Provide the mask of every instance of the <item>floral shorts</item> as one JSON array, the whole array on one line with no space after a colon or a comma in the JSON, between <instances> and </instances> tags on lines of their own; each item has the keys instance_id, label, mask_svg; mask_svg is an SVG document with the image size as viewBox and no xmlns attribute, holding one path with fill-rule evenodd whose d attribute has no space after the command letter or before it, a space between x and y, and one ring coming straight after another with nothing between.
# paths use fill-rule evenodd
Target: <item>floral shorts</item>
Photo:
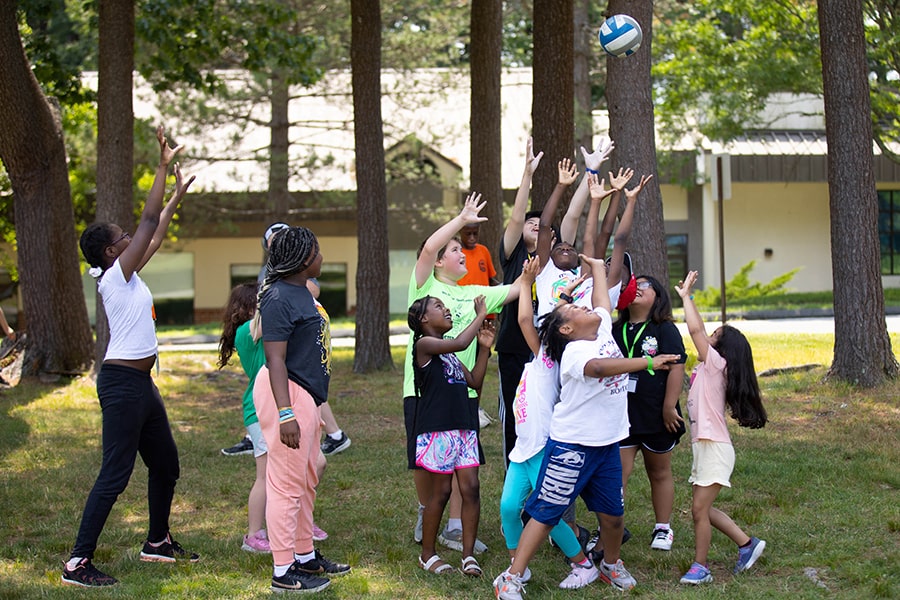
<instances>
[{"instance_id":1,"label":"floral shorts","mask_svg":"<svg viewBox=\"0 0 900 600\"><path fill-rule=\"evenodd\" d=\"M479 467L478 436L476 430L452 430L450 431L431 432L418 435L416 439L416 465L430 472L446 474L451 474L457 469Z\"/></svg>"}]
</instances>

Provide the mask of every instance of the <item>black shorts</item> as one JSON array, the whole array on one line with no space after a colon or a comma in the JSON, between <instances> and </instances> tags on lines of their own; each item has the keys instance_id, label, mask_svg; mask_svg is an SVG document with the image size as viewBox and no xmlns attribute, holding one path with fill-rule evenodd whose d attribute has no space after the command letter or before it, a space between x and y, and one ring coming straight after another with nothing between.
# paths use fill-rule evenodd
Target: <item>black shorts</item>
<instances>
[{"instance_id":1,"label":"black shorts","mask_svg":"<svg viewBox=\"0 0 900 600\"><path fill-rule=\"evenodd\" d=\"M683 432L672 433L665 431L657 433L631 435L619 442L620 448L626 448L640 446L653 453L662 454L671 452L679 442Z\"/></svg>"},{"instance_id":2,"label":"black shorts","mask_svg":"<svg viewBox=\"0 0 900 600\"><path fill-rule=\"evenodd\" d=\"M414 434L415 416L415 405L417 398L413 396L404 397L403 403L404 421L406 437L406 449L408 469L422 469L416 463L416 440L417 436ZM485 463L485 456L479 435L478 445L479 463L482 467Z\"/></svg>"}]
</instances>

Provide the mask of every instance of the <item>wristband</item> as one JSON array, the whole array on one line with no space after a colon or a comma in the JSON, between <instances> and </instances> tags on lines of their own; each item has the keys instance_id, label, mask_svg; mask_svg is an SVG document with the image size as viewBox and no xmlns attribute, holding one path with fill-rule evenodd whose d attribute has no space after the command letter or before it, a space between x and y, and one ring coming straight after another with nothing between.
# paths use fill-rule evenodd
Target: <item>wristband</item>
<instances>
[{"instance_id":1,"label":"wristband","mask_svg":"<svg viewBox=\"0 0 900 600\"><path fill-rule=\"evenodd\" d=\"M599 175L599 171L586 167L585 168L586 172L591 174L598 175Z\"/></svg>"},{"instance_id":2,"label":"wristband","mask_svg":"<svg viewBox=\"0 0 900 600\"><path fill-rule=\"evenodd\" d=\"M279 422L282 423L290 421L295 419L295 416L291 407L279 409Z\"/></svg>"},{"instance_id":3,"label":"wristband","mask_svg":"<svg viewBox=\"0 0 900 600\"><path fill-rule=\"evenodd\" d=\"M574 303L574 299L572 295L567 294L564 292L560 292L559 297L560 299L565 301L566 302L571 304Z\"/></svg>"},{"instance_id":4,"label":"wristband","mask_svg":"<svg viewBox=\"0 0 900 600\"><path fill-rule=\"evenodd\" d=\"M649 373L651 376L656 374L655 373L653 367L653 359L649 355L644 357L647 359L648 364L646 369Z\"/></svg>"}]
</instances>

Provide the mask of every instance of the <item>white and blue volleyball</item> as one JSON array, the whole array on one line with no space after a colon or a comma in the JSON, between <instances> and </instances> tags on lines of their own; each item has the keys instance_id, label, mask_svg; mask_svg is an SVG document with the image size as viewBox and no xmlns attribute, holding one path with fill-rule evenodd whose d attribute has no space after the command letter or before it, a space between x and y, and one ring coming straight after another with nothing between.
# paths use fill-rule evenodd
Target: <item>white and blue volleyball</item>
<instances>
[{"instance_id":1,"label":"white and blue volleyball","mask_svg":"<svg viewBox=\"0 0 900 600\"><path fill-rule=\"evenodd\" d=\"M615 57L630 56L638 50L642 41L642 30L637 21L629 15L620 14L609 17L602 25L598 35L601 45L607 54Z\"/></svg>"}]
</instances>

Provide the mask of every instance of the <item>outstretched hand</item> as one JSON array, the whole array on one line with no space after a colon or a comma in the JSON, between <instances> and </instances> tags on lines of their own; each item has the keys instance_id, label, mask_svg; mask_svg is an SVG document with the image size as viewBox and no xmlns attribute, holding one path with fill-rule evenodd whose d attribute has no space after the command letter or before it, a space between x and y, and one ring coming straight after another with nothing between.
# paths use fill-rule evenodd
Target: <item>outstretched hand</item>
<instances>
[{"instance_id":1,"label":"outstretched hand","mask_svg":"<svg viewBox=\"0 0 900 600\"><path fill-rule=\"evenodd\" d=\"M605 279L606 275L606 264L604 258L592 257L582 253L578 255L583 265L582 272L583 274L586 270L590 270L591 275L597 280ZM584 268L586 265L587 269Z\"/></svg>"},{"instance_id":2,"label":"outstretched hand","mask_svg":"<svg viewBox=\"0 0 900 600\"><path fill-rule=\"evenodd\" d=\"M529 291L541 269L539 258L535 256L526 260L523 264L523 269L519 279L522 285L526 285Z\"/></svg>"},{"instance_id":3,"label":"outstretched hand","mask_svg":"<svg viewBox=\"0 0 900 600\"><path fill-rule=\"evenodd\" d=\"M179 152L183 149L182 145L177 146L174 148L169 147L167 140L164 134L164 128L161 124L157 129L157 137L160 147L160 164L164 166L168 166Z\"/></svg>"},{"instance_id":4,"label":"outstretched hand","mask_svg":"<svg viewBox=\"0 0 900 600\"><path fill-rule=\"evenodd\" d=\"M481 202L481 193L473 192L467 196L462 209L459 215L465 225L473 224L488 221L487 217L482 217L479 214L486 204L486 202Z\"/></svg>"},{"instance_id":5,"label":"outstretched hand","mask_svg":"<svg viewBox=\"0 0 900 600\"><path fill-rule=\"evenodd\" d=\"M679 284L675 286L675 290L683 300L689 299L692 293L692 286L696 283L698 276L698 271L691 271L685 276L684 280L679 281Z\"/></svg>"},{"instance_id":6,"label":"outstretched hand","mask_svg":"<svg viewBox=\"0 0 900 600\"><path fill-rule=\"evenodd\" d=\"M179 163L175 163L174 168L175 180L176 178L175 188L173 192L172 200L180 200L187 192L190 186L195 180L196 176L192 175L186 182L180 168Z\"/></svg>"},{"instance_id":7,"label":"outstretched hand","mask_svg":"<svg viewBox=\"0 0 900 600\"><path fill-rule=\"evenodd\" d=\"M604 136L600 140L597 147L594 151L589 153L584 147L580 147L581 152L584 159L586 168L597 171L604 161L607 160L614 148L614 142L609 138Z\"/></svg>"},{"instance_id":8,"label":"outstretched hand","mask_svg":"<svg viewBox=\"0 0 900 600\"><path fill-rule=\"evenodd\" d=\"M642 190L645 184L649 182L653 178L653 174L642 176L640 181L637 186L629 190L625 190L626 201L630 201L636 199L639 194Z\"/></svg>"},{"instance_id":9,"label":"outstretched hand","mask_svg":"<svg viewBox=\"0 0 900 600\"><path fill-rule=\"evenodd\" d=\"M617 174L614 175L612 172L609 172L610 184L613 189L620 192L633 176L634 172L632 168L620 168Z\"/></svg>"},{"instance_id":10,"label":"outstretched hand","mask_svg":"<svg viewBox=\"0 0 900 600\"><path fill-rule=\"evenodd\" d=\"M592 200L602 200L612 194L616 190L612 189L606 189L605 184L605 179L599 179L598 175L591 173L587 174L590 193Z\"/></svg>"},{"instance_id":11,"label":"outstretched hand","mask_svg":"<svg viewBox=\"0 0 900 600\"><path fill-rule=\"evenodd\" d=\"M488 348L492 347L495 339L496 331L492 320L484 319L477 334L478 344L483 347Z\"/></svg>"},{"instance_id":12,"label":"outstretched hand","mask_svg":"<svg viewBox=\"0 0 900 600\"><path fill-rule=\"evenodd\" d=\"M576 164L568 158L564 158L558 163L559 177L559 184L567 186L572 184L576 180L578 173Z\"/></svg>"},{"instance_id":13,"label":"outstretched hand","mask_svg":"<svg viewBox=\"0 0 900 600\"><path fill-rule=\"evenodd\" d=\"M474 306L476 314L476 319L483 319L487 316L486 304L486 300L484 295L479 295L474 298Z\"/></svg>"},{"instance_id":14,"label":"outstretched hand","mask_svg":"<svg viewBox=\"0 0 900 600\"><path fill-rule=\"evenodd\" d=\"M533 175L538 167L543 155L543 151L539 152L537 156L535 156L533 148L534 143L533 141L533 137L529 137L526 146L526 157L525 170L528 175Z\"/></svg>"}]
</instances>

